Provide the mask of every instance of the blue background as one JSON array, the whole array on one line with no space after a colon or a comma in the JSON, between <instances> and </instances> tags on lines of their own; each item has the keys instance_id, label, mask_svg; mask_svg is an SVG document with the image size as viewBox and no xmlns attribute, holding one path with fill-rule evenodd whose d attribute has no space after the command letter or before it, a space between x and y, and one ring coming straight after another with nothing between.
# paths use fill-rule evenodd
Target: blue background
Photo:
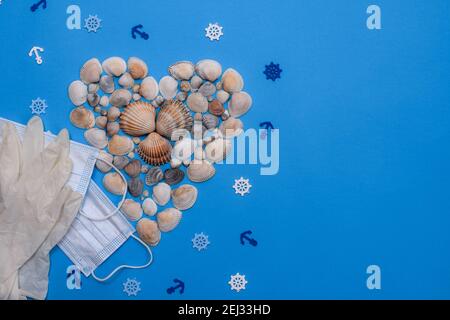
<instances>
[{"instance_id":1,"label":"blue background","mask_svg":"<svg viewBox=\"0 0 450 320\"><path fill-rule=\"evenodd\" d=\"M450 298L450 198L448 194L450 179L449 160L450 116L449 63L450 3L446 0L422 1L375 1L382 9L382 31L371 31L366 28L366 9L373 1L237 1L48 1L47 10L30 11L31 1L3 0L0 10L0 37L2 44L0 64L0 116L24 123L31 117L29 105L37 96L47 100L49 107L42 118L47 129L56 132L64 127L69 128L73 140L85 142L81 131L70 124L68 116L72 106L66 94L68 84L77 78L82 63L93 56L102 60L110 56L139 56L148 63L151 75L158 79L167 74L166 67L178 60L218 59L223 66L238 69L245 79L245 88L254 98L253 108L243 119L245 126L257 128L260 121L271 121L280 131L280 172L274 176L259 176L259 165L219 166L214 179L199 186L199 196L196 206L185 213L181 224L175 231L164 235L160 245L154 250L155 262L146 270L126 270L104 284L82 277L82 290L67 290L66 269L71 263L59 249L53 250L48 299L128 299L121 284L128 278L137 278L142 289L137 298L152 299L227 299L272 298L276 299L345 298L359 299L428 298ZM83 21L90 14L99 14L103 27L96 33L66 29L66 8L71 4L79 4ZM130 239L119 251L97 271L103 276L119 263L141 264L146 258L145 251ZM382 268L382 290L369 291L366 287L366 267L373 263ZM217 21L224 27L224 35L219 42L210 42L204 35L204 27ZM246 197L235 195L231 186L239 176L250 178L253 187ZM247 275L247 289L238 293L230 290L228 278L237 272ZM209 235L211 244L206 251L198 252L192 248L191 237L202 231ZM273 82L266 80L262 72L272 60L283 68L282 79ZM239 244L239 234L250 228L259 244L256 248ZM130 28L141 22L150 36L148 41L130 38ZM175 277L187 283L184 295L165 293ZM33 45L42 46L44 63L39 66L27 54ZM98 181L102 176L97 172L94 177Z\"/></svg>"}]
</instances>

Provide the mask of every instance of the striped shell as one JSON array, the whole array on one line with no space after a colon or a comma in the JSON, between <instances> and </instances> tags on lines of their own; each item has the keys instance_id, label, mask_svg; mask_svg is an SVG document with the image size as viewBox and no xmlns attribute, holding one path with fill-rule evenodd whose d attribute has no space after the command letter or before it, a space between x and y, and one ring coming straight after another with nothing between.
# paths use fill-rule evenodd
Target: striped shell
<instances>
[{"instance_id":1,"label":"striped shell","mask_svg":"<svg viewBox=\"0 0 450 320\"><path fill-rule=\"evenodd\" d=\"M203 182L208 180L213 177L215 173L215 169L213 165L208 161L204 160L195 160L190 163L190 164L187 170L187 174L190 180L194 182Z\"/></svg>"},{"instance_id":2,"label":"striped shell","mask_svg":"<svg viewBox=\"0 0 450 320\"><path fill-rule=\"evenodd\" d=\"M175 100L169 100L162 108L158 115L156 126L156 131L161 135L171 140L172 133L177 129L185 129L189 131L191 130L193 123L193 119L188 109L182 102Z\"/></svg>"},{"instance_id":3,"label":"striped shell","mask_svg":"<svg viewBox=\"0 0 450 320\"><path fill-rule=\"evenodd\" d=\"M170 162L171 157L171 153L172 147L169 141L158 134L158 133L153 132L148 135L146 139L139 143L138 152L141 158L146 162L151 165L158 166Z\"/></svg>"},{"instance_id":4,"label":"striped shell","mask_svg":"<svg viewBox=\"0 0 450 320\"><path fill-rule=\"evenodd\" d=\"M146 175L145 179L145 183L149 186L156 184L161 181L164 177L164 175L162 169L159 167L152 167L148 172Z\"/></svg>"},{"instance_id":5,"label":"striped shell","mask_svg":"<svg viewBox=\"0 0 450 320\"><path fill-rule=\"evenodd\" d=\"M132 136L142 136L150 133L155 130L155 115L156 115L154 107L149 103L141 101L129 104L122 113L120 117L120 126L123 131L128 134Z\"/></svg>"},{"instance_id":6,"label":"striped shell","mask_svg":"<svg viewBox=\"0 0 450 320\"><path fill-rule=\"evenodd\" d=\"M164 176L165 182L170 185L175 185L179 183L183 180L185 174L184 173L181 169L177 168L170 168L166 170L165 169Z\"/></svg>"}]
</instances>

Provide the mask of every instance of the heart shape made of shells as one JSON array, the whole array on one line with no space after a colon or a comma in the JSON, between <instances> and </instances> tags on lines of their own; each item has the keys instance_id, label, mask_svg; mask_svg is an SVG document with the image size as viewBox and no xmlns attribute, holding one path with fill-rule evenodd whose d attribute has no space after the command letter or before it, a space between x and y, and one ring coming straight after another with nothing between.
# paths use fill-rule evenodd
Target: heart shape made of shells
<instances>
[{"instance_id":1,"label":"heart shape made of shells","mask_svg":"<svg viewBox=\"0 0 450 320\"><path fill-rule=\"evenodd\" d=\"M141 201L126 198L120 210L132 221L138 221L136 228L141 239L151 246L156 246L160 241L162 232L170 232L179 224L183 212L195 204L198 192L196 187L190 184L183 184L171 190L185 180L185 170L188 180L198 183L209 180L215 173L214 164L225 159L232 146L231 140L243 132L243 124L239 117L245 114L252 106L252 97L243 91L244 81L241 75L231 68L222 73L221 63L211 59L201 60L197 64L187 61L176 62L167 69L169 74L158 81L149 74L147 65L141 58L131 57L126 61L119 57L111 57L101 62L96 57L86 61L80 70L80 80L73 81L68 87L68 95L75 107L70 114L71 124L85 130L84 137L89 144L101 150L100 157L128 175L128 193ZM126 185L117 172L110 172L112 168L106 162L97 161L96 168L104 173L103 184L106 190L117 195L124 194ZM158 212L158 206L166 206L171 199L173 206ZM152 195L145 189L145 185L152 186ZM170 163L164 171L162 166ZM136 152L141 159L136 159ZM142 218L145 213L149 218Z\"/></svg>"}]
</instances>

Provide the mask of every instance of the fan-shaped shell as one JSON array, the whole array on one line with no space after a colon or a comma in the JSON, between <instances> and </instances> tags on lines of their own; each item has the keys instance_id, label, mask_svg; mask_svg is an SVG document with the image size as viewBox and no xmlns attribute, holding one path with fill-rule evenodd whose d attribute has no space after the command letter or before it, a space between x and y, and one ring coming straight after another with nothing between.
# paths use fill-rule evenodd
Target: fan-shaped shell
<instances>
[{"instance_id":1,"label":"fan-shaped shell","mask_svg":"<svg viewBox=\"0 0 450 320\"><path fill-rule=\"evenodd\" d=\"M171 195L173 203L176 208L180 210L186 210L190 208L195 204L197 197L198 193L197 188L191 185L187 184L185 184L176 189L172 191Z\"/></svg>"},{"instance_id":2,"label":"fan-shaped shell","mask_svg":"<svg viewBox=\"0 0 450 320\"><path fill-rule=\"evenodd\" d=\"M170 142L166 139L159 135L158 133L153 132L148 135L146 139L139 143L138 152L142 159L146 162L151 165L158 166L170 162L171 156L170 158L172 148Z\"/></svg>"},{"instance_id":3,"label":"fan-shaped shell","mask_svg":"<svg viewBox=\"0 0 450 320\"><path fill-rule=\"evenodd\" d=\"M159 167L151 167L145 177L145 183L150 186L156 184L161 181L164 177L164 175L161 168Z\"/></svg>"},{"instance_id":4,"label":"fan-shaped shell","mask_svg":"<svg viewBox=\"0 0 450 320\"><path fill-rule=\"evenodd\" d=\"M129 153L133 150L134 146L134 145L131 139L125 136L113 135L108 144L108 149L111 154L119 156L125 155Z\"/></svg>"},{"instance_id":5,"label":"fan-shaped shell","mask_svg":"<svg viewBox=\"0 0 450 320\"><path fill-rule=\"evenodd\" d=\"M86 131L85 130L84 136L88 143L96 148L101 149L105 148L108 143L108 142L105 131L97 128L92 128Z\"/></svg>"},{"instance_id":6,"label":"fan-shaped shell","mask_svg":"<svg viewBox=\"0 0 450 320\"><path fill-rule=\"evenodd\" d=\"M187 174L190 180L194 182L203 182L208 180L213 177L215 173L215 169L213 165L208 161L204 160L195 160L190 163L190 164L187 170Z\"/></svg>"},{"instance_id":7,"label":"fan-shaped shell","mask_svg":"<svg viewBox=\"0 0 450 320\"><path fill-rule=\"evenodd\" d=\"M82 129L86 129L94 127L95 123L95 118L93 112L83 106L80 106L73 109L70 114L70 120L73 125L77 127Z\"/></svg>"},{"instance_id":8,"label":"fan-shaped shell","mask_svg":"<svg viewBox=\"0 0 450 320\"><path fill-rule=\"evenodd\" d=\"M132 136L142 136L150 133L155 130L155 108L149 103L143 101L140 101L129 104L122 113L120 117L120 126L123 131L128 134Z\"/></svg>"},{"instance_id":9,"label":"fan-shaped shell","mask_svg":"<svg viewBox=\"0 0 450 320\"><path fill-rule=\"evenodd\" d=\"M157 220L159 229L163 232L169 232L175 229L176 227L179 223L182 217L182 213L178 209L172 208L168 208L164 210L157 214Z\"/></svg>"},{"instance_id":10,"label":"fan-shaped shell","mask_svg":"<svg viewBox=\"0 0 450 320\"><path fill-rule=\"evenodd\" d=\"M153 187L153 192L152 197L153 195L153 200L159 205L163 206L167 204L169 202L171 193L171 187L167 184L163 182L162 182L160 183L159 183Z\"/></svg>"},{"instance_id":11,"label":"fan-shaped shell","mask_svg":"<svg viewBox=\"0 0 450 320\"><path fill-rule=\"evenodd\" d=\"M177 129L185 129L189 131L192 129L193 119L188 109L182 102L175 100L170 100L164 105L158 115L156 125L156 131L161 135L169 139L173 138L172 137L172 133Z\"/></svg>"},{"instance_id":12,"label":"fan-shaped shell","mask_svg":"<svg viewBox=\"0 0 450 320\"><path fill-rule=\"evenodd\" d=\"M143 218L137 223L136 228L140 238L146 243L151 246L156 246L160 241L161 237L161 233L158 227L158 225L155 221L145 218Z\"/></svg>"}]
</instances>

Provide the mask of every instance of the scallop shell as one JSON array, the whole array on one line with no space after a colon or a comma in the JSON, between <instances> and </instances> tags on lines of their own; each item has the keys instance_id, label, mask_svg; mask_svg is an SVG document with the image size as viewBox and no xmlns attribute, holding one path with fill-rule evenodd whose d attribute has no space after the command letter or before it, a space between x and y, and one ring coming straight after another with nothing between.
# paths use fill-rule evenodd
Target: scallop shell
<instances>
[{"instance_id":1,"label":"scallop shell","mask_svg":"<svg viewBox=\"0 0 450 320\"><path fill-rule=\"evenodd\" d=\"M181 140L176 142L172 150L171 158L173 159L177 159L181 161L183 161L187 159L190 159L194 151L195 142L190 138L186 137Z\"/></svg>"},{"instance_id":2,"label":"scallop shell","mask_svg":"<svg viewBox=\"0 0 450 320\"><path fill-rule=\"evenodd\" d=\"M163 182L159 183L153 187L153 192L152 197L153 195L153 200L159 205L164 206L169 202L170 198L171 191L171 187L167 184Z\"/></svg>"},{"instance_id":3,"label":"scallop shell","mask_svg":"<svg viewBox=\"0 0 450 320\"><path fill-rule=\"evenodd\" d=\"M125 61L122 58L118 57L111 57L107 59L102 63L103 70L109 75L115 76L118 77L122 75L126 70L127 66Z\"/></svg>"},{"instance_id":4,"label":"scallop shell","mask_svg":"<svg viewBox=\"0 0 450 320\"><path fill-rule=\"evenodd\" d=\"M126 189L125 183L122 178L118 173L114 172L105 175L103 179L103 185L107 191L108 191L113 194L118 195L122 195L125 193Z\"/></svg>"},{"instance_id":5,"label":"scallop shell","mask_svg":"<svg viewBox=\"0 0 450 320\"><path fill-rule=\"evenodd\" d=\"M156 131L163 136L171 140L173 132L177 129L185 129L189 131L191 130L193 124L193 120L191 115L189 111L185 105L181 102L174 100L170 100L164 105L158 115L156 125Z\"/></svg>"},{"instance_id":6,"label":"scallop shell","mask_svg":"<svg viewBox=\"0 0 450 320\"><path fill-rule=\"evenodd\" d=\"M78 80L72 82L69 86L68 90L68 94L71 101L74 105L79 106L86 102L88 93L87 87L82 81Z\"/></svg>"},{"instance_id":7,"label":"scallop shell","mask_svg":"<svg viewBox=\"0 0 450 320\"><path fill-rule=\"evenodd\" d=\"M215 173L215 169L213 165L208 161L204 160L195 160L190 163L190 164L187 170L187 174L190 180L194 182L203 182L208 180L213 177Z\"/></svg>"},{"instance_id":8,"label":"scallop shell","mask_svg":"<svg viewBox=\"0 0 450 320\"><path fill-rule=\"evenodd\" d=\"M178 87L178 83L173 77L169 76L165 76L160 80L159 85L159 89L162 96L166 99L173 99L176 95Z\"/></svg>"},{"instance_id":9,"label":"scallop shell","mask_svg":"<svg viewBox=\"0 0 450 320\"><path fill-rule=\"evenodd\" d=\"M139 160L135 159L134 159L125 166L124 169L128 176L132 177L133 178L139 176L139 175L141 171L141 163Z\"/></svg>"},{"instance_id":10,"label":"scallop shell","mask_svg":"<svg viewBox=\"0 0 450 320\"><path fill-rule=\"evenodd\" d=\"M84 63L84 64L80 70L80 78L83 82L87 84L91 83L95 83L99 82L101 74L102 74L102 67L99 60L96 58L92 58Z\"/></svg>"},{"instance_id":11,"label":"scallop shell","mask_svg":"<svg viewBox=\"0 0 450 320\"><path fill-rule=\"evenodd\" d=\"M232 95L230 101L228 105L228 109L230 116L237 118L244 114L251 108L252 104L252 99L250 95L248 93L244 92L237 92Z\"/></svg>"},{"instance_id":12,"label":"scallop shell","mask_svg":"<svg viewBox=\"0 0 450 320\"><path fill-rule=\"evenodd\" d=\"M84 136L86 140L88 143L96 148L101 149L105 148L107 146L108 142L105 131L97 128L91 128L84 132Z\"/></svg>"},{"instance_id":13,"label":"scallop shell","mask_svg":"<svg viewBox=\"0 0 450 320\"><path fill-rule=\"evenodd\" d=\"M131 139L125 136L115 135L113 135L108 144L108 149L110 154L121 156L125 155L129 153L133 150L134 146L134 145Z\"/></svg>"},{"instance_id":14,"label":"scallop shell","mask_svg":"<svg viewBox=\"0 0 450 320\"><path fill-rule=\"evenodd\" d=\"M140 86L139 90L139 94L148 100L154 100L157 96L159 91L159 87L157 82L154 78L150 76L143 79Z\"/></svg>"},{"instance_id":15,"label":"scallop shell","mask_svg":"<svg viewBox=\"0 0 450 320\"><path fill-rule=\"evenodd\" d=\"M143 201L142 206L144 213L150 216L154 216L156 214L157 210L157 206L153 199L149 198L147 198Z\"/></svg>"},{"instance_id":16,"label":"scallop shell","mask_svg":"<svg viewBox=\"0 0 450 320\"><path fill-rule=\"evenodd\" d=\"M196 71L199 76L204 79L212 82L216 81L218 79L222 72L222 68L219 62L218 62L214 60L206 59L198 62L195 68Z\"/></svg>"},{"instance_id":17,"label":"scallop shell","mask_svg":"<svg viewBox=\"0 0 450 320\"><path fill-rule=\"evenodd\" d=\"M197 199L198 192L196 187L193 186L188 184L185 184L176 189L172 191L171 195L173 203L176 208L180 210L186 210L192 207L195 203Z\"/></svg>"},{"instance_id":18,"label":"scallop shell","mask_svg":"<svg viewBox=\"0 0 450 320\"><path fill-rule=\"evenodd\" d=\"M182 217L182 213L178 209L172 208L167 208L157 214L157 220L159 229L163 232L169 232L175 229L176 227L179 223Z\"/></svg>"},{"instance_id":19,"label":"scallop shell","mask_svg":"<svg viewBox=\"0 0 450 320\"><path fill-rule=\"evenodd\" d=\"M141 158L146 162L151 165L158 166L170 162L170 158L172 147L168 140L159 135L158 133L153 132L148 135L146 139L139 143L138 152Z\"/></svg>"},{"instance_id":20,"label":"scallop shell","mask_svg":"<svg viewBox=\"0 0 450 320\"><path fill-rule=\"evenodd\" d=\"M138 197L142 194L144 185L143 181L140 178L136 177L135 178L131 178L128 182L128 190L130 194L134 197Z\"/></svg>"},{"instance_id":21,"label":"scallop shell","mask_svg":"<svg viewBox=\"0 0 450 320\"><path fill-rule=\"evenodd\" d=\"M210 161L211 163L220 162L224 160L229 152L231 151L232 145L231 141L227 139L219 138L207 144L205 148L205 155L206 159Z\"/></svg>"},{"instance_id":22,"label":"scallop shell","mask_svg":"<svg viewBox=\"0 0 450 320\"><path fill-rule=\"evenodd\" d=\"M127 89L131 88L134 84L134 80L130 73L126 72L119 78L118 82L122 87Z\"/></svg>"},{"instance_id":23,"label":"scallop shell","mask_svg":"<svg viewBox=\"0 0 450 320\"><path fill-rule=\"evenodd\" d=\"M230 68L225 71L222 77L222 82L223 90L224 90L229 93L234 93L238 92L242 90L244 86L244 82L242 76L235 70Z\"/></svg>"},{"instance_id":24,"label":"scallop shell","mask_svg":"<svg viewBox=\"0 0 450 320\"><path fill-rule=\"evenodd\" d=\"M128 134L132 136L142 136L150 133L155 130L155 114L156 116L155 108L149 103L142 101L129 104L122 113L120 119L120 126L123 131Z\"/></svg>"},{"instance_id":25,"label":"scallop shell","mask_svg":"<svg viewBox=\"0 0 450 320\"><path fill-rule=\"evenodd\" d=\"M112 76L108 75L105 75L101 77L100 82L100 87L104 93L108 93L109 94L113 92L114 92L115 88L114 79Z\"/></svg>"},{"instance_id":26,"label":"scallop shell","mask_svg":"<svg viewBox=\"0 0 450 320\"><path fill-rule=\"evenodd\" d=\"M130 57L128 60L128 70L131 75L134 79L141 79L147 76L148 70L147 64L142 60L136 57Z\"/></svg>"},{"instance_id":27,"label":"scallop shell","mask_svg":"<svg viewBox=\"0 0 450 320\"><path fill-rule=\"evenodd\" d=\"M131 100L132 96L130 92L128 90L124 89L117 89L111 94L110 99L109 101L111 105L119 107L125 106L129 104Z\"/></svg>"},{"instance_id":28,"label":"scallop shell","mask_svg":"<svg viewBox=\"0 0 450 320\"><path fill-rule=\"evenodd\" d=\"M156 184L161 181L164 177L164 175L161 168L159 167L151 167L145 177L145 183L150 186Z\"/></svg>"},{"instance_id":29,"label":"scallop shell","mask_svg":"<svg viewBox=\"0 0 450 320\"><path fill-rule=\"evenodd\" d=\"M126 199L122 205L121 207L121 211L132 221L136 221L140 219L142 217L143 211L140 204L137 202L131 199Z\"/></svg>"},{"instance_id":30,"label":"scallop shell","mask_svg":"<svg viewBox=\"0 0 450 320\"><path fill-rule=\"evenodd\" d=\"M204 116L203 114L202 121L203 125L209 130L217 127L219 123L219 118L214 115L210 114L205 114Z\"/></svg>"},{"instance_id":31,"label":"scallop shell","mask_svg":"<svg viewBox=\"0 0 450 320\"><path fill-rule=\"evenodd\" d=\"M104 173L110 172L109 171L113 168L107 163L112 163L113 161L113 156L107 152L101 151L99 154L95 164L97 169Z\"/></svg>"},{"instance_id":32,"label":"scallop shell","mask_svg":"<svg viewBox=\"0 0 450 320\"><path fill-rule=\"evenodd\" d=\"M169 185L175 185L181 182L184 178L184 172L178 168L172 168L165 170L164 175L165 182Z\"/></svg>"},{"instance_id":33,"label":"scallop shell","mask_svg":"<svg viewBox=\"0 0 450 320\"><path fill-rule=\"evenodd\" d=\"M70 120L73 125L77 127L82 129L86 129L94 127L95 123L95 118L93 112L83 106L80 106L73 109L70 114Z\"/></svg>"},{"instance_id":34,"label":"scallop shell","mask_svg":"<svg viewBox=\"0 0 450 320\"><path fill-rule=\"evenodd\" d=\"M238 136L243 132L243 125L242 121L233 117L229 117L228 119L222 122L219 128L223 136L227 138L230 138Z\"/></svg>"},{"instance_id":35,"label":"scallop shell","mask_svg":"<svg viewBox=\"0 0 450 320\"><path fill-rule=\"evenodd\" d=\"M191 79L194 73L195 69L194 64L193 66L192 62L186 61L182 61L176 63L172 65L168 68L168 72L172 75L172 77L178 80L187 80Z\"/></svg>"},{"instance_id":36,"label":"scallop shell","mask_svg":"<svg viewBox=\"0 0 450 320\"><path fill-rule=\"evenodd\" d=\"M139 221L136 226L136 229L140 238L147 244L151 246L156 246L160 241L161 237L161 233L158 227L158 225L155 221L145 218L144 218L140 220Z\"/></svg>"},{"instance_id":37,"label":"scallop shell","mask_svg":"<svg viewBox=\"0 0 450 320\"><path fill-rule=\"evenodd\" d=\"M187 100L187 104L190 109L194 112L198 112L202 113L207 111L208 109L208 101L201 93L197 92L190 94Z\"/></svg>"}]
</instances>

